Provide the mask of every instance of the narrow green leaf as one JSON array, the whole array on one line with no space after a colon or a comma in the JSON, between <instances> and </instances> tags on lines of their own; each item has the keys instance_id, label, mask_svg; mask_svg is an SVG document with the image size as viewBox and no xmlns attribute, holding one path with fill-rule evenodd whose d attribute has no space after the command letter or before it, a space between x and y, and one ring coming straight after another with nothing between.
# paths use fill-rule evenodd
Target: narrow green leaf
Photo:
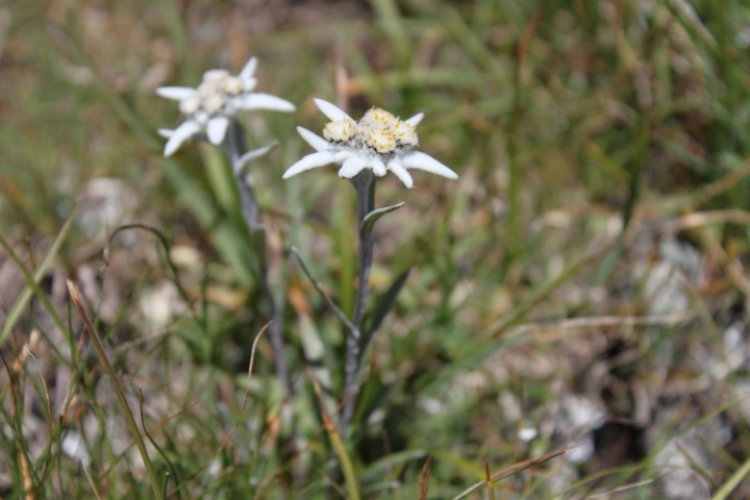
<instances>
[{"instance_id":1,"label":"narrow green leaf","mask_svg":"<svg viewBox=\"0 0 750 500\"><path fill-rule=\"evenodd\" d=\"M32 295L32 286L28 284L11 308L4 322L0 331L0 346L13 328L20 317L22 312L28 303ZM33 283L37 285L48 269L59 250L69 231L72 224L73 216L71 215L67 220L58 234L49 250L33 275Z\"/></svg>"},{"instance_id":2,"label":"narrow green leaf","mask_svg":"<svg viewBox=\"0 0 750 500\"><path fill-rule=\"evenodd\" d=\"M68 341L72 344L72 337L70 332L66 327L65 323L60 315L51 302L49 298L36 282L29 269L27 269L24 263L13 250L11 246L0 236L0 246L14 263L22 274L29 288L37 298L58 329L66 336ZM64 361L66 359L55 345L50 342L49 347L54 351L58 358Z\"/></svg>"},{"instance_id":3,"label":"narrow green leaf","mask_svg":"<svg viewBox=\"0 0 750 500\"><path fill-rule=\"evenodd\" d=\"M204 227L210 226L217 217L217 210L212 206L212 202L204 190L183 169L178 163L170 159L162 158L159 164L177 193L179 197L196 218L199 223Z\"/></svg>"},{"instance_id":4,"label":"narrow green leaf","mask_svg":"<svg viewBox=\"0 0 750 500\"><path fill-rule=\"evenodd\" d=\"M370 326L367 331L367 336L371 336L374 332L378 330L382 323L386 315L390 312L396 301L397 297L407 280L411 270L411 268L409 268L397 277L385 293L379 303L374 313L370 322Z\"/></svg>"},{"instance_id":5,"label":"narrow green leaf","mask_svg":"<svg viewBox=\"0 0 750 500\"><path fill-rule=\"evenodd\" d=\"M721 487L713 496L711 500L723 500L727 498L738 485L740 485L746 476L750 475L750 458L743 463L743 464Z\"/></svg>"},{"instance_id":6,"label":"narrow green leaf","mask_svg":"<svg viewBox=\"0 0 750 500\"><path fill-rule=\"evenodd\" d=\"M400 208L406 203L402 202L397 204L379 208L372 211L366 215L362 222L360 230L361 233L368 233L372 231L375 223L383 216Z\"/></svg>"},{"instance_id":7,"label":"narrow green leaf","mask_svg":"<svg viewBox=\"0 0 750 500\"><path fill-rule=\"evenodd\" d=\"M360 478L363 483L367 483L381 478L395 469L402 467L411 462L419 460L428 455L429 451L421 449L411 449L392 453L374 462L366 467L360 474Z\"/></svg>"},{"instance_id":8,"label":"narrow green leaf","mask_svg":"<svg viewBox=\"0 0 750 500\"><path fill-rule=\"evenodd\" d=\"M263 156L279 144L275 141L267 145L247 152L240 157L235 166L236 171L234 172L236 176L244 179L248 172L252 161Z\"/></svg>"},{"instance_id":9,"label":"narrow green leaf","mask_svg":"<svg viewBox=\"0 0 750 500\"><path fill-rule=\"evenodd\" d=\"M338 198L331 208L331 216L333 240L336 253L339 258L339 298L341 309L350 318L354 310L355 296L352 285L355 281L356 267L356 246L352 242L352 234L356 229L356 217L351 208L354 203L354 192L349 187L342 183L338 194Z\"/></svg>"},{"instance_id":10,"label":"narrow green leaf","mask_svg":"<svg viewBox=\"0 0 750 500\"><path fill-rule=\"evenodd\" d=\"M378 305L370 321L370 324L363 334L361 349L360 359L365 359L367 355L369 347L376 331L380 328L384 319L394 306L398 295L409 276L411 267L397 277L379 301Z\"/></svg>"},{"instance_id":11,"label":"narrow green leaf","mask_svg":"<svg viewBox=\"0 0 750 500\"><path fill-rule=\"evenodd\" d=\"M199 146L207 177L213 193L219 205L226 213L233 214L240 214L240 208L239 197L232 170L223 152L215 147L207 143L201 143Z\"/></svg>"},{"instance_id":12,"label":"narrow green leaf","mask_svg":"<svg viewBox=\"0 0 750 500\"><path fill-rule=\"evenodd\" d=\"M254 283L256 274L253 253L248 251L250 242L247 236L248 232L240 217L235 220L230 220L222 217L221 212L213 206L212 201L196 182L173 161L164 159L161 163L162 168L187 208L191 211L203 228L211 232L214 243L225 261L234 269L243 285L249 287Z\"/></svg>"},{"instance_id":13,"label":"narrow green leaf","mask_svg":"<svg viewBox=\"0 0 750 500\"><path fill-rule=\"evenodd\" d=\"M360 496L357 478L352 462L337 428L330 416L324 405L320 388L317 382L313 381L314 389L319 401L321 414L325 428L327 432L342 471L347 489L347 498L354 500L360 500Z\"/></svg>"},{"instance_id":14,"label":"narrow green leaf","mask_svg":"<svg viewBox=\"0 0 750 500\"><path fill-rule=\"evenodd\" d=\"M356 421L361 422L366 424L369 420L378 409L385 408L388 402L392 400L394 394L400 387L400 383L392 383L384 385L378 377L368 377L363 382L363 386L360 391L359 401L357 404L360 409L357 413ZM360 436L365 430L366 425L355 428L355 435L352 440L356 443Z\"/></svg>"}]
</instances>

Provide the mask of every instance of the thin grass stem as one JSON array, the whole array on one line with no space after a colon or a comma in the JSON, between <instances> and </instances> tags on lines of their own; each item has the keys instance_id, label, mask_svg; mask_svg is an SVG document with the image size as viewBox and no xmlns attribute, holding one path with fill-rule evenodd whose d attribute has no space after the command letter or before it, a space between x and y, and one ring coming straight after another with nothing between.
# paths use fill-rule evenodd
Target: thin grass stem
<instances>
[{"instance_id":1,"label":"thin grass stem","mask_svg":"<svg viewBox=\"0 0 750 500\"><path fill-rule=\"evenodd\" d=\"M747 459L742 465L721 487L713 496L711 500L723 500L729 497L733 490L742 482L745 477L750 474L750 459Z\"/></svg>"},{"instance_id":2,"label":"thin grass stem","mask_svg":"<svg viewBox=\"0 0 750 500\"><path fill-rule=\"evenodd\" d=\"M340 434L325 408L320 388L317 382L313 379L314 388L319 402L321 414L325 428L338 459L347 489L347 498L351 500L360 500L359 489L356 476L353 465L341 437L343 433Z\"/></svg>"},{"instance_id":3,"label":"thin grass stem","mask_svg":"<svg viewBox=\"0 0 750 500\"><path fill-rule=\"evenodd\" d=\"M162 490L150 459L143 439L140 433L134 417L125 397L124 392L115 372L108 358L102 342L86 310L77 287L72 281L67 280L67 286L72 300L80 315L85 327L88 332L103 367L109 378L114 391L122 409L128 426L141 456L147 476L156 499L164 499Z\"/></svg>"}]
</instances>

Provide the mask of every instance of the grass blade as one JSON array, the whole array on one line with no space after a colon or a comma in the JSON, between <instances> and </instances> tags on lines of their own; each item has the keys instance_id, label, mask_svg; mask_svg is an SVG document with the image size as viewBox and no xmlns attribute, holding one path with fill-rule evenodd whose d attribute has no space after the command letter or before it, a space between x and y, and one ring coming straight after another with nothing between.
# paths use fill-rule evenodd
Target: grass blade
<instances>
[{"instance_id":1,"label":"grass blade","mask_svg":"<svg viewBox=\"0 0 750 500\"><path fill-rule=\"evenodd\" d=\"M746 460L738 470L729 478L713 496L711 500L725 500L750 472L750 459Z\"/></svg>"},{"instance_id":2,"label":"grass blade","mask_svg":"<svg viewBox=\"0 0 750 500\"><path fill-rule=\"evenodd\" d=\"M319 401L320 409L325 428L338 459L344 478L347 489L347 497L351 500L360 500L359 490L356 477L352 463L347 451L336 427L325 408L322 397L320 387L317 382L313 379L314 388Z\"/></svg>"},{"instance_id":3,"label":"grass blade","mask_svg":"<svg viewBox=\"0 0 750 500\"><path fill-rule=\"evenodd\" d=\"M102 342L90 318L80 297L79 290L72 281L67 280L67 286L72 300L80 315L85 327L89 334L101 363L111 383L125 416L126 421L143 461L145 469L155 497L159 500L163 499L163 493L161 489L152 464L149 458L144 441L139 431L134 417L125 398L124 392L108 359Z\"/></svg>"},{"instance_id":4,"label":"grass blade","mask_svg":"<svg viewBox=\"0 0 750 500\"><path fill-rule=\"evenodd\" d=\"M30 283L23 291L10 310L4 322L0 331L0 347L15 325L24 309L28 303L33 293L33 288ZM73 218L72 214L65 223L55 239L51 247L33 275L33 283L37 285L48 269L53 260L56 256L71 227Z\"/></svg>"},{"instance_id":5,"label":"grass blade","mask_svg":"<svg viewBox=\"0 0 750 500\"><path fill-rule=\"evenodd\" d=\"M0 235L0 245L10 258L16 265L22 274L32 292L38 299L58 329L65 335L67 334L67 340L72 343L71 336L68 331L63 320L52 304L50 300L37 283L31 273L6 241ZM63 362L68 363L55 344L53 343L45 336L49 346Z\"/></svg>"},{"instance_id":6,"label":"grass blade","mask_svg":"<svg viewBox=\"0 0 750 500\"><path fill-rule=\"evenodd\" d=\"M503 478L509 475L514 474L534 466L542 464L552 459L565 453L565 450L555 450L535 458L531 458L511 465L495 472L491 474L486 478L476 483L456 496L453 500L459 500L465 498L470 494L485 485L490 481Z\"/></svg>"},{"instance_id":7,"label":"grass blade","mask_svg":"<svg viewBox=\"0 0 750 500\"><path fill-rule=\"evenodd\" d=\"M410 273L411 268L409 268L400 274L388 289L379 303L374 313L369 327L363 341L363 348L366 348L372 335L379 329L385 317L393 307L398 296Z\"/></svg>"}]
</instances>

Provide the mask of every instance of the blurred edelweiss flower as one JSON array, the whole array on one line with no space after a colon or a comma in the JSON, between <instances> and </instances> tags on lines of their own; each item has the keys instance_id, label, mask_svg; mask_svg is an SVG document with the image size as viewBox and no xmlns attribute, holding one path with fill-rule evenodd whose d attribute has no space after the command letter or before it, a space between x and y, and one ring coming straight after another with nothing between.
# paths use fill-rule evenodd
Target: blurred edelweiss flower
<instances>
[{"instance_id":1,"label":"blurred edelweiss flower","mask_svg":"<svg viewBox=\"0 0 750 500\"><path fill-rule=\"evenodd\" d=\"M157 94L168 99L179 101L180 110L186 118L184 122L174 130L161 129L160 133L168 139L164 152L164 156L170 156L186 141L199 134L205 133L212 144L219 145L223 142L230 123L239 112L260 109L290 112L296 108L293 104L283 99L269 94L252 92L257 83L254 73L257 65L257 60L254 56L246 64L240 73L235 76L222 69L213 69L205 72L201 84L196 88L170 86L157 88Z\"/></svg>"},{"instance_id":2,"label":"blurred edelweiss flower","mask_svg":"<svg viewBox=\"0 0 750 500\"><path fill-rule=\"evenodd\" d=\"M389 171L393 172L407 188L412 188L413 180L407 169L418 169L437 174L450 179L455 179L459 176L452 170L427 154L412 149L419 144L416 128L424 116L420 113L406 120L401 120L389 112L378 108L372 108L357 122L336 106L321 99L315 99L316 104L322 113L331 120L323 129L323 138L302 127L296 128L302 137L316 152L305 156L293 165L284 173L283 178L287 179L304 171L333 163L337 163L342 165L338 172L340 177L352 178L365 168L371 169L376 176L381 177Z\"/></svg>"}]
</instances>

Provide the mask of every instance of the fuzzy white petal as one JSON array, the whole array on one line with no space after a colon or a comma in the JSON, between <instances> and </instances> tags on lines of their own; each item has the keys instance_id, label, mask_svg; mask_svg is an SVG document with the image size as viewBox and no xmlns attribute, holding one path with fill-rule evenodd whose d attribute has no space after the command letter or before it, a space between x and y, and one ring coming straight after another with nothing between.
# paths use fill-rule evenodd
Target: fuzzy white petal
<instances>
[{"instance_id":1,"label":"fuzzy white petal","mask_svg":"<svg viewBox=\"0 0 750 500\"><path fill-rule=\"evenodd\" d=\"M351 119L348 114L341 109L335 105L329 102L322 99L315 98L314 101L317 106L323 114L331 120L335 121L347 119Z\"/></svg>"},{"instance_id":2,"label":"fuzzy white petal","mask_svg":"<svg viewBox=\"0 0 750 500\"><path fill-rule=\"evenodd\" d=\"M172 133L165 146L164 156L168 157L175 153L184 142L199 132L200 132L201 128L194 120L188 120L183 123L176 129Z\"/></svg>"},{"instance_id":3,"label":"fuzzy white petal","mask_svg":"<svg viewBox=\"0 0 750 500\"><path fill-rule=\"evenodd\" d=\"M373 171L376 176L381 177L385 175L387 171L385 164L379 158L375 157L370 160L369 162L371 165Z\"/></svg>"},{"instance_id":4,"label":"fuzzy white petal","mask_svg":"<svg viewBox=\"0 0 750 500\"><path fill-rule=\"evenodd\" d=\"M162 137L168 139L173 135L174 131L175 130L169 129L161 128L159 129L158 130L158 134Z\"/></svg>"},{"instance_id":5,"label":"fuzzy white petal","mask_svg":"<svg viewBox=\"0 0 750 500\"><path fill-rule=\"evenodd\" d=\"M351 157L356 156L360 156L356 152L348 150L342 150L333 152L334 158L335 163L342 163Z\"/></svg>"},{"instance_id":6,"label":"fuzzy white petal","mask_svg":"<svg viewBox=\"0 0 750 500\"><path fill-rule=\"evenodd\" d=\"M363 158L356 156L352 156L344 161L344 162L338 173L339 177L348 178L352 178L368 165L368 161Z\"/></svg>"},{"instance_id":7,"label":"fuzzy white petal","mask_svg":"<svg viewBox=\"0 0 750 500\"><path fill-rule=\"evenodd\" d=\"M156 89L156 93L160 96L168 99L180 101L187 98L194 96L197 90L187 87L168 86L166 87L160 87Z\"/></svg>"},{"instance_id":8,"label":"fuzzy white petal","mask_svg":"<svg viewBox=\"0 0 750 500\"><path fill-rule=\"evenodd\" d=\"M307 143L317 151L323 151L329 149L331 146L325 139L321 137L307 129L298 126L297 129L298 132Z\"/></svg>"},{"instance_id":9,"label":"fuzzy white petal","mask_svg":"<svg viewBox=\"0 0 750 500\"><path fill-rule=\"evenodd\" d=\"M220 145L224 140L228 128L230 124L230 120L224 116L219 116L210 119L207 125L207 134L210 142L215 145Z\"/></svg>"},{"instance_id":10,"label":"fuzzy white petal","mask_svg":"<svg viewBox=\"0 0 750 500\"><path fill-rule=\"evenodd\" d=\"M405 120L405 124L406 123L415 127L421 122L424 116L424 113L419 113Z\"/></svg>"},{"instance_id":11,"label":"fuzzy white petal","mask_svg":"<svg viewBox=\"0 0 750 500\"><path fill-rule=\"evenodd\" d=\"M248 77L250 78L242 79L244 90L246 92L251 92L257 85L257 79L253 77Z\"/></svg>"},{"instance_id":12,"label":"fuzzy white petal","mask_svg":"<svg viewBox=\"0 0 750 500\"><path fill-rule=\"evenodd\" d=\"M398 158L393 158L388 164L388 169L395 174L408 189L411 189L413 186L413 181L412 177L402 163Z\"/></svg>"},{"instance_id":13,"label":"fuzzy white petal","mask_svg":"<svg viewBox=\"0 0 750 500\"><path fill-rule=\"evenodd\" d=\"M425 153L419 152L412 152L403 157L402 161L404 166L407 168L412 168L426 171L451 179L457 179L458 175L451 169Z\"/></svg>"},{"instance_id":14,"label":"fuzzy white petal","mask_svg":"<svg viewBox=\"0 0 750 500\"><path fill-rule=\"evenodd\" d=\"M290 167L287 170L282 177L283 179L287 179L304 171L326 165L334 161L334 157L331 153L323 151L310 154L305 156Z\"/></svg>"},{"instance_id":15,"label":"fuzzy white petal","mask_svg":"<svg viewBox=\"0 0 750 500\"><path fill-rule=\"evenodd\" d=\"M239 99L238 107L245 110L261 109L290 112L295 110L295 106L290 102L278 97L269 94L261 93L252 93Z\"/></svg>"},{"instance_id":16,"label":"fuzzy white petal","mask_svg":"<svg viewBox=\"0 0 750 500\"><path fill-rule=\"evenodd\" d=\"M256 57L251 57L245 65L239 75L239 77L245 81L249 81L253 78L255 70L257 66L258 61Z\"/></svg>"}]
</instances>

